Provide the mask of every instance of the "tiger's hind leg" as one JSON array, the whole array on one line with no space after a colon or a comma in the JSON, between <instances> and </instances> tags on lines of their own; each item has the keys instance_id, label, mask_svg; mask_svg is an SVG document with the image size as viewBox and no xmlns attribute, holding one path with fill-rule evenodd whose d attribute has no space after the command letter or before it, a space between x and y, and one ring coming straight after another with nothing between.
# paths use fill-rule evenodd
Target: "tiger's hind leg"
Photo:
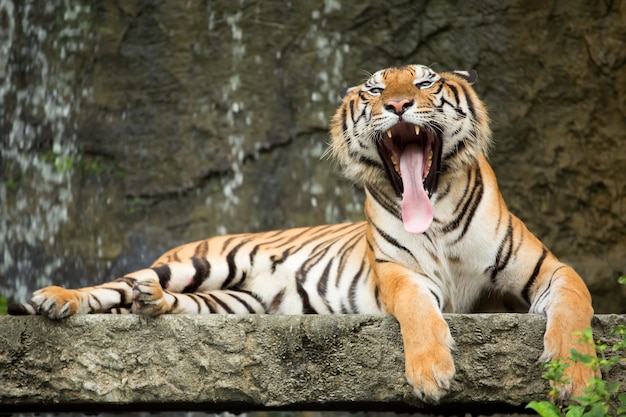
<instances>
[{"instance_id":1,"label":"tiger's hind leg","mask_svg":"<svg viewBox=\"0 0 626 417\"><path fill-rule=\"evenodd\" d=\"M149 316L156 316L167 313L174 314L246 314L265 313L267 310L263 302L253 293L242 290L215 290L206 292L186 293L175 293L164 289L156 280L147 279L145 280L137 281L134 287L132 309L133 313Z\"/></svg>"}]
</instances>

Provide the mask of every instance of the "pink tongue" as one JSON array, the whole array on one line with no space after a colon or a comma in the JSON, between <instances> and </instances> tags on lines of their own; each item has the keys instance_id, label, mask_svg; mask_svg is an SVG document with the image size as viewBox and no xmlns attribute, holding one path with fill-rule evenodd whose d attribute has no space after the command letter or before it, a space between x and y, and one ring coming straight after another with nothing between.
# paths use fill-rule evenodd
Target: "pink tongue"
<instances>
[{"instance_id":1,"label":"pink tongue","mask_svg":"<svg viewBox=\"0 0 626 417\"><path fill-rule=\"evenodd\" d=\"M433 210L429 199L424 190L422 182L423 164L423 152L420 146L412 144L406 147L400 157L400 167L404 190L402 201L402 217L405 229L408 233L420 234L426 231L432 222L433 218Z\"/></svg>"}]
</instances>

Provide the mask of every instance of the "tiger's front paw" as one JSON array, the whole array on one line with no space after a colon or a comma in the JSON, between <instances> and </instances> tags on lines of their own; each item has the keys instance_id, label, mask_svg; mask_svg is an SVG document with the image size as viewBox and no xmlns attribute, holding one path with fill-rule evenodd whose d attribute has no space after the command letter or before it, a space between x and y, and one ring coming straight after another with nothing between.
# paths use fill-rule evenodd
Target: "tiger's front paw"
<instances>
[{"instance_id":1,"label":"tiger's front paw","mask_svg":"<svg viewBox=\"0 0 626 417\"><path fill-rule=\"evenodd\" d=\"M589 383L591 378L596 377L601 377L600 373L593 367L580 362L574 362L569 359L569 353L566 357L562 351L560 355L551 354L549 350L544 350L544 352L538 361L544 363L554 360L557 360L566 365L563 376L562 381L550 381L551 387L555 389L558 394L558 398L552 398L553 401L562 402L570 398L584 395L584 389ZM577 350L581 353L595 356L595 351L587 349L581 349L579 344Z\"/></svg>"},{"instance_id":2,"label":"tiger's front paw","mask_svg":"<svg viewBox=\"0 0 626 417\"><path fill-rule=\"evenodd\" d=\"M159 282L151 279L136 281L133 290L133 296L132 313L139 314L146 316L157 316L166 313L168 310L168 306L164 297L164 292Z\"/></svg>"},{"instance_id":3,"label":"tiger's front paw","mask_svg":"<svg viewBox=\"0 0 626 417\"><path fill-rule=\"evenodd\" d=\"M413 352L409 349L406 349L406 376L416 395L422 400L429 403L438 403L441 398L449 391L451 382L455 374L455 367L450 349L440 344Z\"/></svg>"},{"instance_id":4,"label":"tiger's front paw","mask_svg":"<svg viewBox=\"0 0 626 417\"><path fill-rule=\"evenodd\" d=\"M79 291L69 290L56 286L49 286L36 291L31 298L31 303L38 313L52 319L61 319L79 313L81 304Z\"/></svg>"}]
</instances>

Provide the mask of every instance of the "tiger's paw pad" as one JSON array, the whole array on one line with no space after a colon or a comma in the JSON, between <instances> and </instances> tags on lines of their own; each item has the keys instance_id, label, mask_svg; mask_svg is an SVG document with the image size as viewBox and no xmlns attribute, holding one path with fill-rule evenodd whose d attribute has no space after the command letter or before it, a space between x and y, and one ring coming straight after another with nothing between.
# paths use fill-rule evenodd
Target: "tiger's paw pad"
<instances>
[{"instance_id":1,"label":"tiger's paw pad","mask_svg":"<svg viewBox=\"0 0 626 417\"><path fill-rule=\"evenodd\" d=\"M428 403L435 404L439 402L441 398L447 394L450 389L451 382L455 374L455 366L451 355L449 351L433 353L427 352L413 356L412 361L407 358L406 371L406 377L416 396L423 401Z\"/></svg>"},{"instance_id":2,"label":"tiger's paw pad","mask_svg":"<svg viewBox=\"0 0 626 417\"><path fill-rule=\"evenodd\" d=\"M80 302L75 291L55 286L49 286L36 291L31 298L31 304L38 313L52 319L62 319L75 314L79 312Z\"/></svg>"},{"instance_id":3,"label":"tiger's paw pad","mask_svg":"<svg viewBox=\"0 0 626 417\"><path fill-rule=\"evenodd\" d=\"M157 316L165 313L167 306L164 297L164 293L160 284L153 280L140 280L136 282L133 289L133 296L132 313L148 316Z\"/></svg>"}]
</instances>

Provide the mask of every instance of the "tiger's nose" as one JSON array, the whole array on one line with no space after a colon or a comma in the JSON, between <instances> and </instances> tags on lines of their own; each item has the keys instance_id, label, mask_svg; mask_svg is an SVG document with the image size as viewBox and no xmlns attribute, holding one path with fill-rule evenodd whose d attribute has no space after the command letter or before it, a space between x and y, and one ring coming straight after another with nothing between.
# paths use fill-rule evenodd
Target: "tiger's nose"
<instances>
[{"instance_id":1,"label":"tiger's nose","mask_svg":"<svg viewBox=\"0 0 626 417\"><path fill-rule=\"evenodd\" d=\"M414 104L414 100L402 99L397 100L391 100L385 103L384 106L385 109L397 115L402 115L410 107Z\"/></svg>"}]
</instances>

